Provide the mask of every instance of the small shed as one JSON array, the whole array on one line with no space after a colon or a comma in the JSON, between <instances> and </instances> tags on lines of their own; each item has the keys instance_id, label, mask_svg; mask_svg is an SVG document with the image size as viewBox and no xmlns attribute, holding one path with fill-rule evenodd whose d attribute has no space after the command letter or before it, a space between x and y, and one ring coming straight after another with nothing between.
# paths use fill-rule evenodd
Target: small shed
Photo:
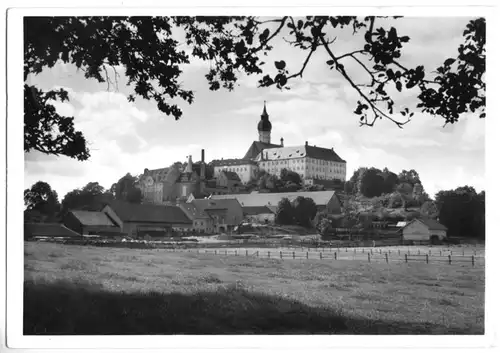
<instances>
[{"instance_id":1,"label":"small shed","mask_svg":"<svg viewBox=\"0 0 500 353\"><path fill-rule=\"evenodd\" d=\"M410 222L408 222L400 231L404 242L405 241L416 241L420 242L425 241L433 242L437 241L441 241L446 238L447 234L447 227L443 225L437 221L430 219L416 219Z\"/></svg>"}]
</instances>

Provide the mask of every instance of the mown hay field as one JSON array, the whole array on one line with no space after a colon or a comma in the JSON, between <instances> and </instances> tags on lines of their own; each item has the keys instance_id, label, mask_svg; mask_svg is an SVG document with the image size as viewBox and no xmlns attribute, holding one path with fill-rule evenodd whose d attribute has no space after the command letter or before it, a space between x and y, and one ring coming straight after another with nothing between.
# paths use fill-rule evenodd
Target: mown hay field
<instances>
[{"instance_id":1,"label":"mown hay field","mask_svg":"<svg viewBox=\"0 0 500 353\"><path fill-rule=\"evenodd\" d=\"M221 256L147 249L104 248L32 242L25 242L24 334L31 334L320 334L484 334L484 266L413 263L371 263L360 261L283 260L251 257Z\"/></svg>"}]
</instances>

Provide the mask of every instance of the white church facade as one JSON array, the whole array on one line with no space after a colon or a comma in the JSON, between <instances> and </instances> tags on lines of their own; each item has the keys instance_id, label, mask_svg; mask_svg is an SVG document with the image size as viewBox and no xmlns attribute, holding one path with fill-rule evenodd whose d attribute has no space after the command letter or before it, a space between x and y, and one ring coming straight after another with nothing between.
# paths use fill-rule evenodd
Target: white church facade
<instances>
[{"instance_id":1,"label":"white church facade","mask_svg":"<svg viewBox=\"0 0 500 353\"><path fill-rule=\"evenodd\" d=\"M236 172L240 178L242 183L247 183L257 177L259 170L264 170L270 174L279 176L283 168L294 171L300 175L305 184L312 184L314 179L325 180L346 180L346 161L341 158L331 147L330 149L309 145L307 140L304 145L296 146L284 146L284 141L281 137L279 145L271 143L271 136L272 126L264 102L264 109L257 127L259 137L259 141L254 141L242 159L224 159L212 161L214 168L214 175L216 176L222 171L229 171Z\"/></svg>"}]
</instances>

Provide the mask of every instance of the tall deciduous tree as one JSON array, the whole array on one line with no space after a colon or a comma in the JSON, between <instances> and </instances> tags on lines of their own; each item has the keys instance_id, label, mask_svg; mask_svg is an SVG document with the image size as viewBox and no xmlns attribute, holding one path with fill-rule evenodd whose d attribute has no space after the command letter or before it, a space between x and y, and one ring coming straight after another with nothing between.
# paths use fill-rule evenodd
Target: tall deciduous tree
<instances>
[{"instance_id":1,"label":"tall deciduous tree","mask_svg":"<svg viewBox=\"0 0 500 353\"><path fill-rule=\"evenodd\" d=\"M312 16L297 18L287 16L267 19L251 17L24 17L24 91L25 151L33 150L85 160L89 158L88 144L83 134L75 129L73 117L59 115L53 105L53 100L66 101L69 93L63 89L45 91L30 84L28 78L54 66L58 61L71 64L82 70L86 78L110 84L117 76L116 66L122 65L133 92L128 99L133 102L138 97L154 101L161 112L179 119L183 113L172 98L179 98L189 103L193 102L194 92L184 88L179 79L182 64L188 64L191 58L212 61L212 65L205 77L211 90L225 89L232 90L237 82L239 72L260 75L260 86L275 86L279 89L289 89L288 83L303 76L312 56L322 53L327 55L326 67L343 79L360 96L353 114L358 115L360 124L371 126L379 119L390 120L400 127L410 121L415 109L441 117L445 123L455 123L463 113L478 111L480 117L485 117L485 18L471 20L463 33L464 43L459 46L457 57L443 58L443 64L439 68L407 67L402 62L403 46L412 39L389 24L381 24L378 17ZM277 60L269 73L261 69L274 42L284 40L304 54L304 60L298 72L291 72L285 60ZM389 87L395 87L399 92L416 87L419 91L417 107L397 107L393 96L388 93ZM353 36L360 36L360 45L349 52L339 52L334 44L336 35L344 30ZM366 82L356 82L351 74L363 70L370 79ZM174 29L181 30L184 47L173 35ZM355 68L344 65L349 61L355 63Z\"/></svg>"},{"instance_id":2,"label":"tall deciduous tree","mask_svg":"<svg viewBox=\"0 0 500 353\"><path fill-rule=\"evenodd\" d=\"M375 168L366 169L361 175L361 178L359 182L359 192L363 195L367 197L376 197L381 195L384 193L385 185L384 179L381 175L381 171Z\"/></svg>"},{"instance_id":3,"label":"tall deciduous tree","mask_svg":"<svg viewBox=\"0 0 500 353\"><path fill-rule=\"evenodd\" d=\"M302 226L306 227L310 227L312 221L315 217L317 212L317 207L314 201L310 198L306 198L299 196L292 202L294 213L294 217L297 223Z\"/></svg>"},{"instance_id":4,"label":"tall deciduous tree","mask_svg":"<svg viewBox=\"0 0 500 353\"><path fill-rule=\"evenodd\" d=\"M24 190L24 202L27 210L32 210L37 211L44 215L47 219L52 220L56 215L59 212L60 206L57 193L54 189L53 191L51 187L47 182L39 181L32 185L31 188Z\"/></svg>"},{"instance_id":5,"label":"tall deciduous tree","mask_svg":"<svg viewBox=\"0 0 500 353\"><path fill-rule=\"evenodd\" d=\"M293 207L289 199L287 198L282 198L279 202L277 207L276 216L276 222L277 224L288 225L292 224L294 220L294 212Z\"/></svg>"},{"instance_id":6,"label":"tall deciduous tree","mask_svg":"<svg viewBox=\"0 0 500 353\"><path fill-rule=\"evenodd\" d=\"M115 188L115 193L114 195L116 199L132 203L140 203L142 199L142 195L140 190L137 185L138 185L138 178L133 176L129 173L128 173L117 181Z\"/></svg>"},{"instance_id":7,"label":"tall deciduous tree","mask_svg":"<svg viewBox=\"0 0 500 353\"><path fill-rule=\"evenodd\" d=\"M485 194L483 192L478 195L473 187L465 186L450 190L439 191L435 196L436 202L439 208L439 221L448 227L448 234L454 236L484 238L485 234Z\"/></svg>"}]
</instances>

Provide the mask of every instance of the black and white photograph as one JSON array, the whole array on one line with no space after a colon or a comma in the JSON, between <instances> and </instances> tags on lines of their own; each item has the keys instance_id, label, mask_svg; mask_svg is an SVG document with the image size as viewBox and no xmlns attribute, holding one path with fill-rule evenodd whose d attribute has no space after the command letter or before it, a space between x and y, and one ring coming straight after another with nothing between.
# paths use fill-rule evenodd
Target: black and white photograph
<instances>
[{"instance_id":1,"label":"black and white photograph","mask_svg":"<svg viewBox=\"0 0 500 353\"><path fill-rule=\"evenodd\" d=\"M7 85L7 105L18 105L15 118L7 109L7 270L16 257L15 283L17 298L8 297L7 311L20 313L15 325L20 337L36 340L92 336L118 336L116 344L133 336L172 337L195 345L198 336L241 336L249 343L255 335L285 341L284 336L329 338L331 347L350 336L369 335L388 345L392 336L410 335L415 345L428 336L445 341L486 338L486 136L492 118L486 108L486 29L490 22L487 9L435 12L401 7L401 11L323 9L286 7L265 11L214 8L206 12L116 8L99 11L24 9L7 16L7 52L12 51L16 61L7 59L7 80L16 79L16 86ZM362 345L363 337L350 337L350 343Z\"/></svg>"}]
</instances>

